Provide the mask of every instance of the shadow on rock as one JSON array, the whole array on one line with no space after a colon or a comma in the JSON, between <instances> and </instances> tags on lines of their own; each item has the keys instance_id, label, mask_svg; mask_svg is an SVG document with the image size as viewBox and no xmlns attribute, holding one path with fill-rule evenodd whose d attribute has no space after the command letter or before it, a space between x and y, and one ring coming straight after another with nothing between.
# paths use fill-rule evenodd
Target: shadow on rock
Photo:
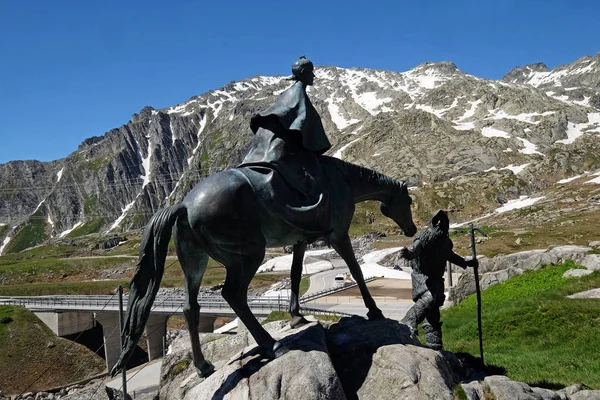
<instances>
[{"instance_id":1,"label":"shadow on rock","mask_svg":"<svg viewBox=\"0 0 600 400\"><path fill-rule=\"evenodd\" d=\"M385 319L370 321L358 316L342 318L338 323L331 326L327 333L328 346L330 355L343 387L347 399L358 399L357 393L362 386L371 369L374 354L382 347L392 345L405 344L420 345L419 341L411 335L410 329L405 325L395 320Z\"/></svg>"},{"instance_id":2,"label":"shadow on rock","mask_svg":"<svg viewBox=\"0 0 600 400\"><path fill-rule=\"evenodd\" d=\"M185 399L208 399L219 400L225 398L280 399L293 399L318 398L337 399L344 398L342 386L336 374L327 350L326 329L318 322L295 329L286 328L274 334L289 351L283 355L271 361L258 352L256 346L239 353L232 358L212 375L185 394Z\"/></svg>"},{"instance_id":3,"label":"shadow on rock","mask_svg":"<svg viewBox=\"0 0 600 400\"><path fill-rule=\"evenodd\" d=\"M473 374L477 375L481 377L481 380L484 376L499 375L505 375L507 370L503 367L492 364L488 364L484 365L481 362L481 358L476 357L469 353L459 352L454 354L461 363L466 370L470 370L469 374Z\"/></svg>"}]
</instances>

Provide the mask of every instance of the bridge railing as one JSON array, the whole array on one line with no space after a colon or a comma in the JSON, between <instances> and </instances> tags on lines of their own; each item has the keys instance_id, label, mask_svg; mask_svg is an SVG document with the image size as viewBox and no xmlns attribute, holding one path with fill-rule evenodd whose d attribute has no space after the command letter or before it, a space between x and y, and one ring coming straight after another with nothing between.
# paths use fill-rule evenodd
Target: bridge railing
<instances>
[{"instance_id":1,"label":"bridge railing","mask_svg":"<svg viewBox=\"0 0 600 400\"><path fill-rule=\"evenodd\" d=\"M31 308L42 308L47 309L92 311L98 309L118 309L118 300L114 299L101 301L97 299L95 300L72 299L42 298L1 298L0 304L7 305L25 306ZM158 299L153 304L154 309L164 309L169 310L182 309L184 305L184 300ZM257 310L278 310L287 305L287 299L285 303L280 302L270 301L266 302L264 301L253 303L249 303L249 308ZM231 310L229 304L221 299L200 301L201 310L208 309Z\"/></svg>"},{"instance_id":2,"label":"bridge railing","mask_svg":"<svg viewBox=\"0 0 600 400\"><path fill-rule=\"evenodd\" d=\"M303 303L310 301L317 298L321 297L344 290L357 286L357 282L352 282L354 283L347 284L340 286L328 289L313 293L309 295L302 296L299 301ZM379 278L378 276L373 276L365 279L365 283L370 282Z\"/></svg>"}]
</instances>

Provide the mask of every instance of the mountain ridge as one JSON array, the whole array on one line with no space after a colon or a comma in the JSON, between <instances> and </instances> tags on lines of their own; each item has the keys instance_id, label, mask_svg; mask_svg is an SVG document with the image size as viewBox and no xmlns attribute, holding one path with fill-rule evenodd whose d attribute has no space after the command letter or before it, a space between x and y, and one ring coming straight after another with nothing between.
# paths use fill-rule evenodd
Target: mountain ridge
<instances>
[{"instance_id":1,"label":"mountain ridge","mask_svg":"<svg viewBox=\"0 0 600 400\"><path fill-rule=\"evenodd\" d=\"M535 72L530 66L516 67L501 80L483 79L460 71L453 62L423 63L406 72L327 66L317 68L315 85L307 90L333 145L330 155L374 169L394 177L407 179L410 184L420 188L471 174L498 175L505 182L487 193L482 207L491 207L496 198L508 198L530 193L559 178L582 172L584 168L598 168L598 153L585 154L585 149L596 149L600 130L600 54L549 70L538 63ZM129 122L100 136L88 137L67 157L49 162L13 161L0 165L0 221L11 228L0 237L1 251L16 251L52 237L140 228L160 207L180 201L188 190L202 177L239 163L246 151L252 137L248 122L253 114L269 106L291 83L284 76L256 77L235 81L172 106L158 109L148 106L133 115ZM24 231L36 240L24 238Z\"/></svg>"}]
</instances>

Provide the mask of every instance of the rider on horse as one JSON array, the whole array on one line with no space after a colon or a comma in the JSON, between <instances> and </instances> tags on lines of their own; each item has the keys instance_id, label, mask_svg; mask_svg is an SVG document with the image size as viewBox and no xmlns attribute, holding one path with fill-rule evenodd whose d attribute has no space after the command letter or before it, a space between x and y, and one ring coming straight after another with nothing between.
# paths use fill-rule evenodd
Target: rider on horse
<instances>
[{"instance_id":1,"label":"rider on horse","mask_svg":"<svg viewBox=\"0 0 600 400\"><path fill-rule=\"evenodd\" d=\"M287 210L273 210L290 223L297 225L298 220L304 221L305 217L294 215L286 211L317 214L322 209L327 207L327 194L322 181L322 173L318 157L332 147L326 135L319 115L307 95L306 88L314 83L314 65L302 55L292 66L293 75L290 79L295 81L293 85L282 93L272 106L252 117L250 124L254 137L250 150L239 167L248 167L255 171L264 169L277 172L276 176L268 178L272 191L280 195L283 187L286 192ZM312 230L321 225L318 216L311 215L307 224L300 223L299 228Z\"/></svg>"}]
</instances>

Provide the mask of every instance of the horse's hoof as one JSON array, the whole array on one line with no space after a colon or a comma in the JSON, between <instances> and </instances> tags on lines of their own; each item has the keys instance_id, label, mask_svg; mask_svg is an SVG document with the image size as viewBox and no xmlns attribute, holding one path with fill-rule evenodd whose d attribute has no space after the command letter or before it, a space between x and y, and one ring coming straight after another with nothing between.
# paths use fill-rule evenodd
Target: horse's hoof
<instances>
[{"instance_id":1,"label":"horse's hoof","mask_svg":"<svg viewBox=\"0 0 600 400\"><path fill-rule=\"evenodd\" d=\"M373 310L372 310L367 313L367 316L370 321L379 320L385 319L385 318L381 310L377 309Z\"/></svg>"},{"instance_id":2,"label":"horse's hoof","mask_svg":"<svg viewBox=\"0 0 600 400\"><path fill-rule=\"evenodd\" d=\"M288 349L279 342L277 340L273 345L271 349L267 350L266 354L268 358L273 359L279 358L288 352L289 352L289 349Z\"/></svg>"},{"instance_id":3,"label":"horse's hoof","mask_svg":"<svg viewBox=\"0 0 600 400\"><path fill-rule=\"evenodd\" d=\"M309 321L305 319L302 315L292 317L289 323L291 328L295 328L309 323Z\"/></svg>"},{"instance_id":4,"label":"horse's hoof","mask_svg":"<svg viewBox=\"0 0 600 400\"><path fill-rule=\"evenodd\" d=\"M208 361L205 360L201 367L197 367L196 369L198 374L200 378L206 378L212 374L215 370L215 368L213 364Z\"/></svg>"}]
</instances>

